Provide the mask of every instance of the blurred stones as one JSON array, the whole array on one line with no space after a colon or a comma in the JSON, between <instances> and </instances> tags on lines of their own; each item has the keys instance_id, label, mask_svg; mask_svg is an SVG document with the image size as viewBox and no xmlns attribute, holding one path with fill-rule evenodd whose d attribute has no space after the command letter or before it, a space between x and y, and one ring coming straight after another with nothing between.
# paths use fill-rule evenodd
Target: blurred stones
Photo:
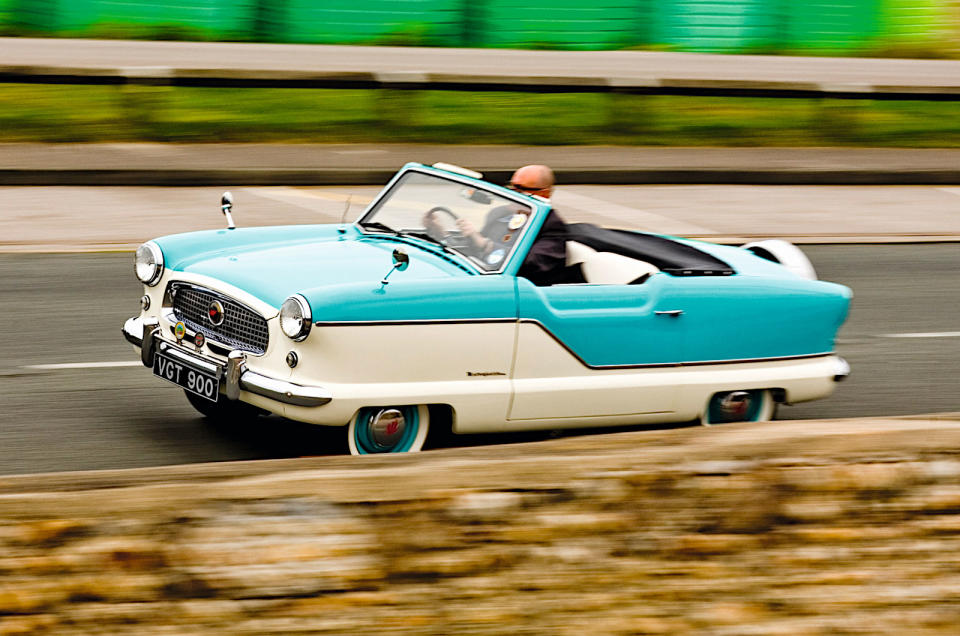
<instances>
[{"instance_id":1,"label":"blurred stones","mask_svg":"<svg viewBox=\"0 0 960 636\"><path fill-rule=\"evenodd\" d=\"M315 480L301 468L293 483L278 477L236 490L229 481L198 483L194 496L181 495L175 508L153 490L141 498L125 493L137 505L113 507L109 488L102 489L103 510L93 507L79 519L24 515L22 502L8 509L0 497L0 635L305 634L711 634L953 634L960 623L960 466L949 450L933 457L898 446L874 455L823 451L751 460L654 461L628 449L629 457L597 454L535 484L522 477L500 479L509 486L493 487L489 475L505 469L496 460L459 461L447 468L391 457L362 475L382 470L384 479L398 479L397 470L428 470L436 489L416 490L389 500L362 497L338 482L354 470L349 462L318 470ZM463 486L470 471L488 478L483 488ZM46 498L96 496L95 492L44 493ZM513 465L519 476L531 470L520 462Z\"/></svg>"}]
</instances>

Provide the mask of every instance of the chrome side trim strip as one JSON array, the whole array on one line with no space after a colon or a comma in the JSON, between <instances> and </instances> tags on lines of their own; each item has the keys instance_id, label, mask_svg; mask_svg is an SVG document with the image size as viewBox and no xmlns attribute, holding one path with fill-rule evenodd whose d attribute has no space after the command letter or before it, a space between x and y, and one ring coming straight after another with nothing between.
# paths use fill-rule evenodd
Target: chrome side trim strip
<instances>
[{"instance_id":1,"label":"chrome side trim strip","mask_svg":"<svg viewBox=\"0 0 960 636\"><path fill-rule=\"evenodd\" d=\"M366 321L317 321L313 326L320 327L357 326L393 326L416 325L442 324L516 323L518 321L514 318L475 318L471 319L422 319L400 320Z\"/></svg>"}]
</instances>

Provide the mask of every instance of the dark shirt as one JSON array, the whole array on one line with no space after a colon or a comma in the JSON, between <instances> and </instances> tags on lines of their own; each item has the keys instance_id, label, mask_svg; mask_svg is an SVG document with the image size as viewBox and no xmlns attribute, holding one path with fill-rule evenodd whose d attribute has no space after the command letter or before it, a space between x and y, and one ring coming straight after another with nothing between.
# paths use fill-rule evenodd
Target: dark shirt
<instances>
[{"instance_id":1,"label":"dark shirt","mask_svg":"<svg viewBox=\"0 0 960 636\"><path fill-rule=\"evenodd\" d=\"M566 256L567 228L565 223L556 211L551 208L535 240L518 271L518 276L526 278L538 286L546 286L560 283L568 282L569 273L566 267Z\"/></svg>"},{"instance_id":2,"label":"dark shirt","mask_svg":"<svg viewBox=\"0 0 960 636\"><path fill-rule=\"evenodd\" d=\"M567 231L566 224L555 210L550 210L536 238L518 271L518 276L526 278L538 286L545 286L568 281L569 274L566 270L566 251ZM490 265L497 265L508 252L519 234L520 228L510 229L509 221L519 213L513 206L501 206L489 212L480 234L493 241L493 247L487 253L485 259Z\"/></svg>"}]
</instances>

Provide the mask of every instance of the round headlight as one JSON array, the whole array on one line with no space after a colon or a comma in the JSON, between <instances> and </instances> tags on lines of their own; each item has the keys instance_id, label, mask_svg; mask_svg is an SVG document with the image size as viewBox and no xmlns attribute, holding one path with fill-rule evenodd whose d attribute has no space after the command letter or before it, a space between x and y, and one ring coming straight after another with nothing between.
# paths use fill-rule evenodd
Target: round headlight
<instances>
[{"instance_id":1,"label":"round headlight","mask_svg":"<svg viewBox=\"0 0 960 636\"><path fill-rule=\"evenodd\" d=\"M303 296L295 295L285 299L280 311L280 328L286 336L296 341L300 341L307 337L311 327L311 313L309 304Z\"/></svg>"},{"instance_id":2,"label":"round headlight","mask_svg":"<svg viewBox=\"0 0 960 636\"><path fill-rule=\"evenodd\" d=\"M148 242L143 244L137 249L135 259L135 273L138 279L145 284L151 286L156 285L161 277L164 268L163 255L158 245L152 242Z\"/></svg>"}]
</instances>

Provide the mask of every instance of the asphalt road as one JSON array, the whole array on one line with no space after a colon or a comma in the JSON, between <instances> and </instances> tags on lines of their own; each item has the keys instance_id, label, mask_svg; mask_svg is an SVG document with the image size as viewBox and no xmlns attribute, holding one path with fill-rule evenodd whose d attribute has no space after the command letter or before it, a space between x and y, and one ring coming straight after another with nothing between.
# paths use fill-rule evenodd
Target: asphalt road
<instances>
[{"instance_id":1,"label":"asphalt road","mask_svg":"<svg viewBox=\"0 0 960 636\"><path fill-rule=\"evenodd\" d=\"M217 429L197 416L177 388L153 379L143 367L43 368L47 365L137 360L132 350L118 334L123 320L136 312L140 289L133 276L130 253L111 254L0 254L0 474L118 468L322 454L340 449L341 434L271 417L251 426ZM855 293L854 308L837 347L853 366L853 375L829 400L781 408L780 417L800 419L910 414L957 410L956 381L960 367L960 325L954 309L960 291L960 251L955 244L805 246L821 277L850 285ZM490 436L466 443L516 441L515 437Z\"/></svg>"}]
</instances>

